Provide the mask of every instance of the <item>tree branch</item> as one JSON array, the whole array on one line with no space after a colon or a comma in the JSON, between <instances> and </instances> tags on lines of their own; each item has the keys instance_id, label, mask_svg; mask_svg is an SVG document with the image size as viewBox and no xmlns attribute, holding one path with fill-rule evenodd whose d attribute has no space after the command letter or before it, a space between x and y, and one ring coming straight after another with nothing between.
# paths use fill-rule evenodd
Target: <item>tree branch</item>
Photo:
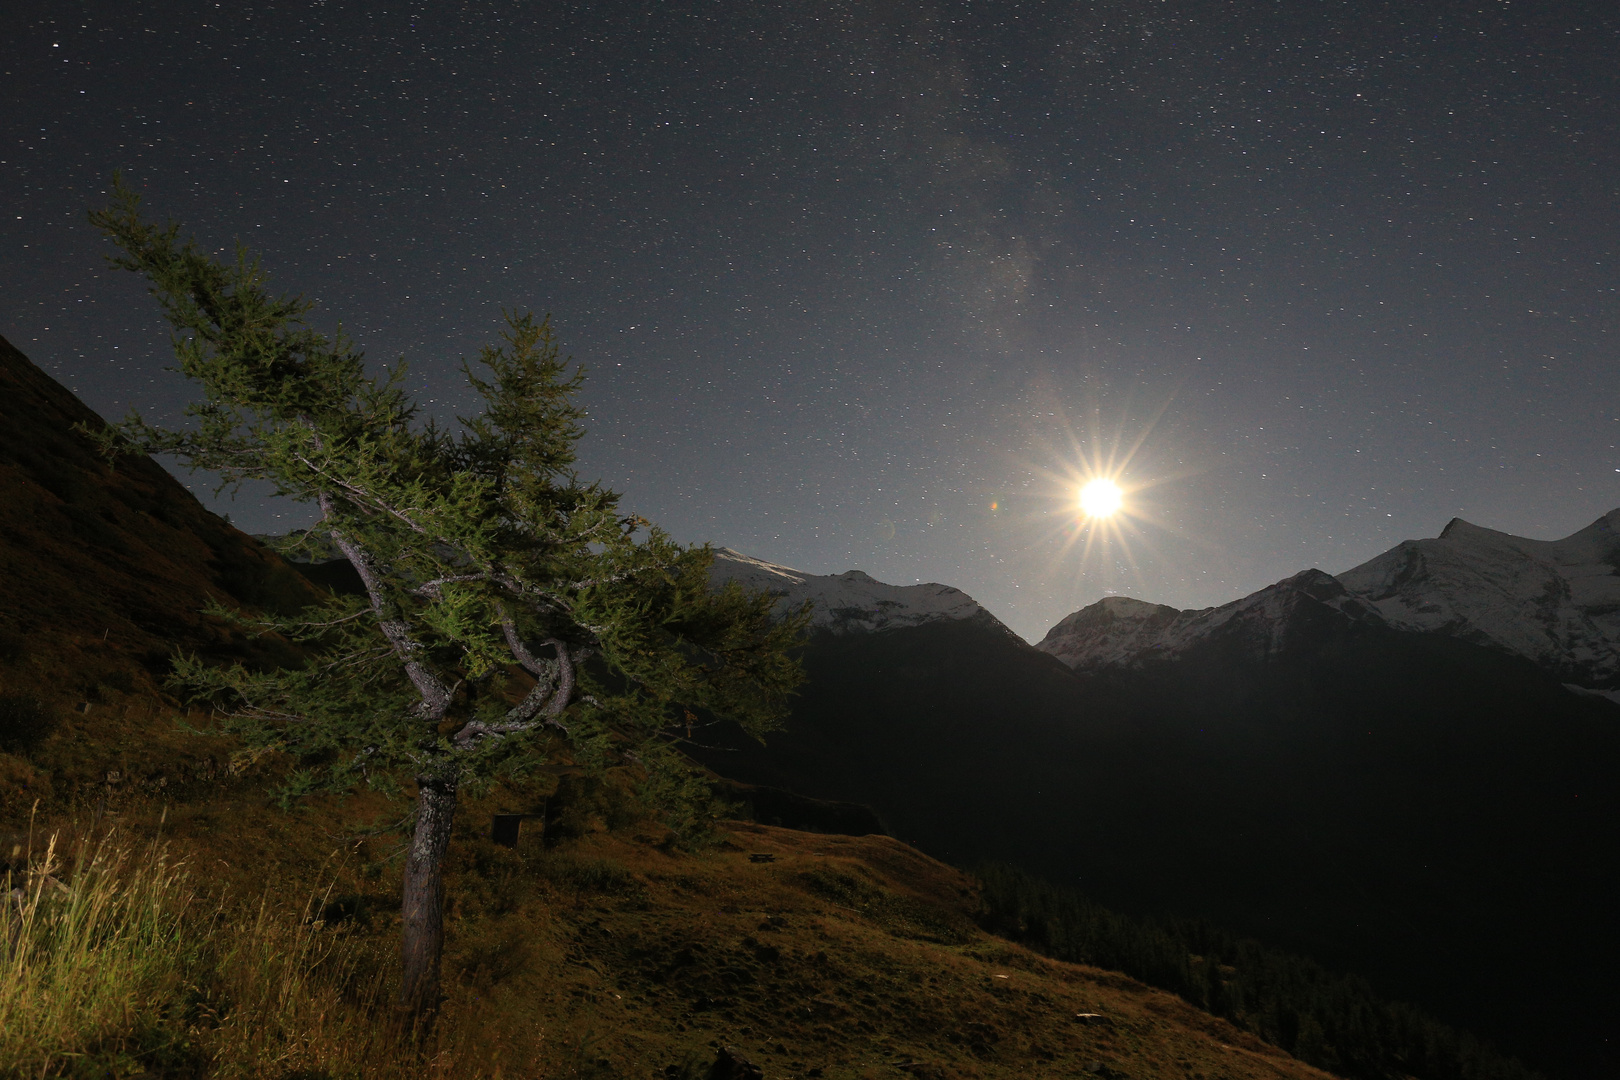
<instances>
[{"instance_id":1,"label":"tree branch","mask_svg":"<svg viewBox=\"0 0 1620 1080\"><path fill-rule=\"evenodd\" d=\"M446 577L432 580L421 585L412 590L413 593L437 600L442 598L442 585L449 584L490 580L490 575L481 573Z\"/></svg>"},{"instance_id":2,"label":"tree branch","mask_svg":"<svg viewBox=\"0 0 1620 1080\"><path fill-rule=\"evenodd\" d=\"M544 707L544 714L549 718L554 718L560 715L570 702L575 686L575 673L574 664L567 647L561 640L551 639L548 643L554 646L557 654L558 674L558 685L556 691Z\"/></svg>"},{"instance_id":3,"label":"tree branch","mask_svg":"<svg viewBox=\"0 0 1620 1080\"><path fill-rule=\"evenodd\" d=\"M355 569L366 589L382 632L403 664L407 675L421 696L423 717L432 722L442 719L450 704L451 696L443 681L415 657L421 647L410 635L408 624L404 620L388 617L388 602L377 573L368 553L334 526L328 529L333 541ZM331 495L323 490L319 495L319 503L326 521L331 522L335 519Z\"/></svg>"},{"instance_id":4,"label":"tree branch","mask_svg":"<svg viewBox=\"0 0 1620 1080\"><path fill-rule=\"evenodd\" d=\"M360 486L345 481L341 478L333 476L324 469L301 454L295 454L293 458L303 464L318 477L348 492L352 500L359 505L378 510L403 522L414 531L424 535L428 534L429 530L415 521L406 513L395 508ZM317 438L316 446L320 449L320 444Z\"/></svg>"},{"instance_id":5,"label":"tree branch","mask_svg":"<svg viewBox=\"0 0 1620 1080\"><path fill-rule=\"evenodd\" d=\"M513 723L488 724L478 721L471 721L456 733L453 740L460 749L471 749L478 737L488 735L499 737L531 729L540 725L539 721L530 720L525 722Z\"/></svg>"},{"instance_id":6,"label":"tree branch","mask_svg":"<svg viewBox=\"0 0 1620 1080\"><path fill-rule=\"evenodd\" d=\"M522 667L537 678L549 679L554 673L534 657L518 633L514 622L502 604L496 604L500 616L503 633L510 649Z\"/></svg>"}]
</instances>

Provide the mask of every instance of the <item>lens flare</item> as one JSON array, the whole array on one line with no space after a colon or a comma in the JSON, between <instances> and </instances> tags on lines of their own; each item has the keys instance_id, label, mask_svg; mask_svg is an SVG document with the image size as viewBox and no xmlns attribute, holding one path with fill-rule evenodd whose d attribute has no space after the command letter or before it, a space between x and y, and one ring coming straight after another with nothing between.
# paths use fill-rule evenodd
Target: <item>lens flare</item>
<instances>
[{"instance_id":1,"label":"lens flare","mask_svg":"<svg viewBox=\"0 0 1620 1080\"><path fill-rule=\"evenodd\" d=\"M1043 459L1028 462L1033 478L1039 478L1040 501L1031 500L1025 520L1042 534L1039 542L1052 554L1051 575L1070 574L1083 594L1097 588L1109 595L1127 588L1145 589L1141 558L1157 563L1165 557L1156 544L1157 536L1182 533L1165 514L1163 485L1179 483L1202 471L1200 467L1187 468L1175 445L1154 446L1155 432L1174 399L1174 389L1145 416L1127 400L1110 423L1105 421L1101 405L1093 400L1078 426L1071 423L1060 401L1050 398L1053 434L1062 440L1041 448Z\"/></svg>"},{"instance_id":2,"label":"lens flare","mask_svg":"<svg viewBox=\"0 0 1620 1080\"><path fill-rule=\"evenodd\" d=\"M1108 518L1119 510L1122 504L1122 491L1111 479L1099 478L1086 483L1079 492L1079 501L1081 509L1091 518Z\"/></svg>"}]
</instances>

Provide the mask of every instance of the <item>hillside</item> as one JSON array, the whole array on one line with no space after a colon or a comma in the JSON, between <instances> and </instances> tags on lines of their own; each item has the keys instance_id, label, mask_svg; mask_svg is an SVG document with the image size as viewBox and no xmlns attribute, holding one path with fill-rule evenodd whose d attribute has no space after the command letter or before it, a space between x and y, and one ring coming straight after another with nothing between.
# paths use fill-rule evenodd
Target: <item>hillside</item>
<instances>
[{"instance_id":1,"label":"hillside","mask_svg":"<svg viewBox=\"0 0 1620 1080\"><path fill-rule=\"evenodd\" d=\"M68 704L97 703L109 692L133 687L132 679L149 688L176 646L222 656L252 656L258 647L201 613L208 601L292 611L315 595L307 582L280 558L206 509L175 479L148 458L128 458L112 469L74 425L102 426L102 420L4 340L0 341L0 506L0 571L7 585L0 593L0 655L9 665L8 677Z\"/></svg>"},{"instance_id":2,"label":"hillside","mask_svg":"<svg viewBox=\"0 0 1620 1080\"><path fill-rule=\"evenodd\" d=\"M1620 730L1609 702L1573 695L1533 664L1455 639L1394 631L1374 620L1341 618L1332 599L1314 606L1306 589L1290 594L1287 625L1246 628L1240 621L1173 661L1090 675L1073 673L1052 656L962 623L938 623L858 638L822 635L806 650L810 679L787 730L762 746L715 731L702 759L729 776L871 805L895 834L952 863L1010 860L1127 912L1199 917L1368 977L1385 996L1414 1001L1450 1022L1480 1031L1555 1076L1603 1075L1612 1069L1620 996L1606 975L1620 958L1610 925L1620 894L1620 800L1612 779L1620 765Z\"/></svg>"},{"instance_id":3,"label":"hillside","mask_svg":"<svg viewBox=\"0 0 1620 1080\"><path fill-rule=\"evenodd\" d=\"M210 603L290 612L317 595L308 581L272 552L202 507L186 488L150 459L128 458L111 469L75 425L100 426L104 421L7 343L0 338L0 574L0 749L23 750L56 732L26 760L0 754L0 815L24 814L36 798L49 807L86 797L106 783L163 782L222 768L223 746L181 734L171 720L153 727L154 717L175 715L160 689L174 650L182 649L221 659L271 664L288 658L286 647L274 639L250 638L203 612Z\"/></svg>"},{"instance_id":4,"label":"hillside","mask_svg":"<svg viewBox=\"0 0 1620 1080\"><path fill-rule=\"evenodd\" d=\"M694 854L670 851L651 824L618 817L611 831L599 814L614 807L574 793L568 822L548 841L528 836L510 851L482 835L501 797L469 807L452 849L446 1003L435 1076L705 1077L719 1047L730 1047L773 1079L1012 1078L1035 1076L1313 1078L1325 1075L1175 997L1106 971L1047 959L978 929L976 882L888 837L822 836L736 821L723 827L719 848ZM182 801L168 801L164 833L202 891L191 906L209 908L221 894L250 902L227 905L226 921L251 934L257 897L290 914L313 901L335 948L388 968L397 930L396 869L384 842L356 838L378 806L365 800L289 813L268 808L254 780L222 780ZM331 1037L343 1016L310 1017L313 1034L256 1035L267 1058L251 1076L344 1075L353 1053ZM150 835L160 802L132 797L121 804L123 835ZM351 988L363 1004L342 1007L365 1016L365 977ZM210 1049L206 1027L192 1037L200 1057ZM385 1031L389 1010L383 1005L371 1021ZM393 1076L394 1061L374 1063Z\"/></svg>"}]
</instances>

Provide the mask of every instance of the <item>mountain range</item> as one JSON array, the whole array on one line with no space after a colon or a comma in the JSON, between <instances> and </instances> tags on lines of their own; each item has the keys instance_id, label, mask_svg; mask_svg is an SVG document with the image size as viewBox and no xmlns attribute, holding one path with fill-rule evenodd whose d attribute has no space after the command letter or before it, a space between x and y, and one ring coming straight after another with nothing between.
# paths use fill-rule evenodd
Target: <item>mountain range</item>
<instances>
[{"instance_id":1,"label":"mountain range","mask_svg":"<svg viewBox=\"0 0 1620 1080\"><path fill-rule=\"evenodd\" d=\"M1210 920L1367 976L1384 995L1415 1001L1454 1022L1467 1023L1554 1075L1594 1076L1620 1073L1620 994L1609 975L1620 958L1613 916L1620 892L1620 712L1612 701L1614 542L1615 513L1561 542L1530 541L1455 521L1439 539L1408 542L1340 576L1310 569L1227 605L1193 612L1112 596L1063 619L1037 647L1022 642L963 594L939 585L882 586L863 574L817 576L771 566L783 603L812 596L828 608L804 652L809 676L787 729L760 745L719 724L700 737L695 756L731 778L872 806L893 834L954 863L1016 862L1125 911ZM726 554L716 571L769 564Z\"/></svg>"},{"instance_id":2,"label":"mountain range","mask_svg":"<svg viewBox=\"0 0 1620 1080\"><path fill-rule=\"evenodd\" d=\"M1615 510L1563 540L1538 542L1453 519L1436 539L1409 540L1337 577L1313 568L1220 607L1185 611L1124 597L1108 597L1063 619L1035 646L1077 670L1097 670L1174 658L1209 641L1225 638L1243 641L1256 661L1276 652L1305 608L1319 616L1453 638L1527 660L1579 690L1620 698L1620 510Z\"/></svg>"},{"instance_id":3,"label":"mountain range","mask_svg":"<svg viewBox=\"0 0 1620 1080\"><path fill-rule=\"evenodd\" d=\"M1013 632L965 593L953 587L931 583L900 587L880 582L861 570L852 570L836 575L812 575L743 554L729 548L718 548L710 577L717 583L735 581L750 591L767 591L780 597L779 610L795 609L806 602L812 603L812 629L837 635L873 632L920 626L935 621L965 621L1011 636Z\"/></svg>"}]
</instances>

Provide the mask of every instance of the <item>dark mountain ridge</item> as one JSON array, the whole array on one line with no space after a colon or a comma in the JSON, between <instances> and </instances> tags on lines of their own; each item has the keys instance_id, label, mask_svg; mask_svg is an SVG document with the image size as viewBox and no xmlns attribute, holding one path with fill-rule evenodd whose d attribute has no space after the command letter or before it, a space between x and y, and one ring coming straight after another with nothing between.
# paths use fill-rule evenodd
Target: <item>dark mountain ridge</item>
<instances>
[{"instance_id":1,"label":"dark mountain ridge","mask_svg":"<svg viewBox=\"0 0 1620 1080\"><path fill-rule=\"evenodd\" d=\"M1532 662L1451 637L1393 629L1328 575L1307 573L1278 585L1169 657L1077 673L1041 651L956 620L866 635L818 635L805 651L810 675L789 729L760 748L736 739L703 759L730 777L873 806L894 834L952 862L1012 861L1126 911L1199 916L1369 977L1380 990L1482 1033L1558 1076L1610 1075L1618 995L1607 974L1620 958L1611 914L1620 895L1620 799L1613 778L1620 767L1620 714L1610 702L1573 695Z\"/></svg>"}]
</instances>

